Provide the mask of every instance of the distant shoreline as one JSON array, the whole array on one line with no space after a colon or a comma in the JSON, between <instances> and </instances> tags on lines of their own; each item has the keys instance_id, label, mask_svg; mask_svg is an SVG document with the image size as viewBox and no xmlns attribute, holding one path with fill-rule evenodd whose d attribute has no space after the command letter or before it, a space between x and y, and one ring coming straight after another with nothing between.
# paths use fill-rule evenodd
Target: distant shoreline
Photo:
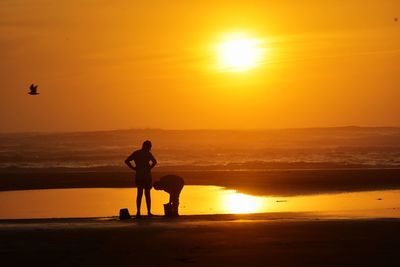
<instances>
[{"instance_id":1,"label":"distant shoreline","mask_svg":"<svg viewBox=\"0 0 400 267\"><path fill-rule=\"evenodd\" d=\"M8 135L13 134L17 135L26 134L37 134L41 135L58 134L85 134L100 133L117 132L138 131L142 131L149 132L147 131L168 132L203 132L207 131L222 132L222 131L229 132L253 132L282 131L305 130L349 130L392 129L396 130L400 129L400 125L369 126L357 125L344 125L342 126L325 126L303 127L278 127L256 128L247 128L243 129L235 128L212 128L208 129L204 128L184 128L180 129L176 128L145 128L141 127L135 128L106 129L96 129L74 130L60 130L30 131L12 131L14 130L6 131L1 131L0 135Z\"/></svg>"},{"instance_id":2,"label":"distant shoreline","mask_svg":"<svg viewBox=\"0 0 400 267\"><path fill-rule=\"evenodd\" d=\"M237 190L244 193L259 195L268 195L285 196L327 193L396 189L400 189L400 169L303 169L275 170L170 170L156 170L153 174L153 181L163 175L173 173L184 177L186 185L215 185ZM73 170L65 171L50 169L28 169L16 171L7 171L3 169L0 173L0 191L44 189L79 188L127 188L135 186L132 172L119 170L109 171L83 171Z\"/></svg>"}]
</instances>

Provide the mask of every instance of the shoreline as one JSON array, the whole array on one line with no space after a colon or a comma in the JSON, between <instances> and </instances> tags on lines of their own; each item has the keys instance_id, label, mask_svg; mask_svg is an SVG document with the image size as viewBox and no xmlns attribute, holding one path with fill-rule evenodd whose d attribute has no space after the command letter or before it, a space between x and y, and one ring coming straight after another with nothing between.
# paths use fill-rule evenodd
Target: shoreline
<instances>
[{"instance_id":1,"label":"shoreline","mask_svg":"<svg viewBox=\"0 0 400 267\"><path fill-rule=\"evenodd\" d=\"M400 222L400 218L394 217L356 217L333 215L322 212L262 212L264 213L210 214L180 215L179 217L167 217L163 215L155 215L151 217L144 215L139 219L133 217L130 219L120 220L118 216L113 216L101 217L97 216L91 217L64 217L32 218L4 219L0 219L0 227L6 225L19 225L23 226L36 225L42 225L45 229L47 224L69 224L70 227L88 224L89 226L92 224L107 227L116 223L122 226L133 224L145 224L182 223L188 223L217 222L304 222L327 221L387 221Z\"/></svg>"},{"instance_id":2,"label":"shoreline","mask_svg":"<svg viewBox=\"0 0 400 267\"><path fill-rule=\"evenodd\" d=\"M400 169L388 169L344 169L286 170L248 170L192 171L157 171L153 171L153 181L164 175L173 173L183 177L186 185L214 185L237 190L241 192L256 195L285 196L305 195L310 194L331 193L400 189ZM132 172L124 171L114 171L110 172L102 171L84 172L80 171L62 172L55 172L43 170L26 170L15 172L0 172L0 191L40 189L94 188L130 188L135 186Z\"/></svg>"}]
</instances>

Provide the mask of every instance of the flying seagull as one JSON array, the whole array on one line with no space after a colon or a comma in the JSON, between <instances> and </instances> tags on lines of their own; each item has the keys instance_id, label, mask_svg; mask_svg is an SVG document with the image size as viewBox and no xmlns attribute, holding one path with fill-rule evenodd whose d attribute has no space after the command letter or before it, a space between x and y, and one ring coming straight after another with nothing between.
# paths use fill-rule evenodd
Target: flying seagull
<instances>
[{"instance_id":1,"label":"flying seagull","mask_svg":"<svg viewBox=\"0 0 400 267\"><path fill-rule=\"evenodd\" d=\"M30 92L27 94L34 95L38 95L39 93L37 91L38 85L31 84L30 87Z\"/></svg>"}]
</instances>

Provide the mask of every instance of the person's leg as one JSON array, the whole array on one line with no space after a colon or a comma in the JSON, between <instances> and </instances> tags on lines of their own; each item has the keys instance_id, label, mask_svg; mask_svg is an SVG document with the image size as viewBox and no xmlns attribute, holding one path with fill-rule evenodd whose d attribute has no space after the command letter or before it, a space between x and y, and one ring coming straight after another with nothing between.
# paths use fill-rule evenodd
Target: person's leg
<instances>
[{"instance_id":1,"label":"person's leg","mask_svg":"<svg viewBox=\"0 0 400 267\"><path fill-rule=\"evenodd\" d=\"M152 189L145 189L145 194L147 209L149 217L150 216L152 215L151 212L151 201L150 190Z\"/></svg>"},{"instance_id":2,"label":"person's leg","mask_svg":"<svg viewBox=\"0 0 400 267\"><path fill-rule=\"evenodd\" d=\"M172 207L172 216L179 216L178 210L179 204L179 193L172 193L170 196Z\"/></svg>"},{"instance_id":3,"label":"person's leg","mask_svg":"<svg viewBox=\"0 0 400 267\"><path fill-rule=\"evenodd\" d=\"M182 190L184 185L182 184L181 184L176 193L174 196L175 205L174 214L175 216L179 216L178 208L179 206L179 200L180 194Z\"/></svg>"},{"instance_id":4,"label":"person's leg","mask_svg":"<svg viewBox=\"0 0 400 267\"><path fill-rule=\"evenodd\" d=\"M137 196L136 203L137 211L136 216L140 216L141 204L141 202L143 194L143 188L139 188L138 186L137 191Z\"/></svg>"}]
</instances>

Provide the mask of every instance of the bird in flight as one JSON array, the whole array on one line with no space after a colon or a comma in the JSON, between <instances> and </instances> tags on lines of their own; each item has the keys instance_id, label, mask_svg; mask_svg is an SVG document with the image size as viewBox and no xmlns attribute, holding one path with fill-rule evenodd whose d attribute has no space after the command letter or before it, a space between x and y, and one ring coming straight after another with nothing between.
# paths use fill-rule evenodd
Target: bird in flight
<instances>
[{"instance_id":1,"label":"bird in flight","mask_svg":"<svg viewBox=\"0 0 400 267\"><path fill-rule=\"evenodd\" d=\"M37 91L38 85L31 84L29 88L30 90L31 91L27 94L34 95L38 95L39 93Z\"/></svg>"}]
</instances>

